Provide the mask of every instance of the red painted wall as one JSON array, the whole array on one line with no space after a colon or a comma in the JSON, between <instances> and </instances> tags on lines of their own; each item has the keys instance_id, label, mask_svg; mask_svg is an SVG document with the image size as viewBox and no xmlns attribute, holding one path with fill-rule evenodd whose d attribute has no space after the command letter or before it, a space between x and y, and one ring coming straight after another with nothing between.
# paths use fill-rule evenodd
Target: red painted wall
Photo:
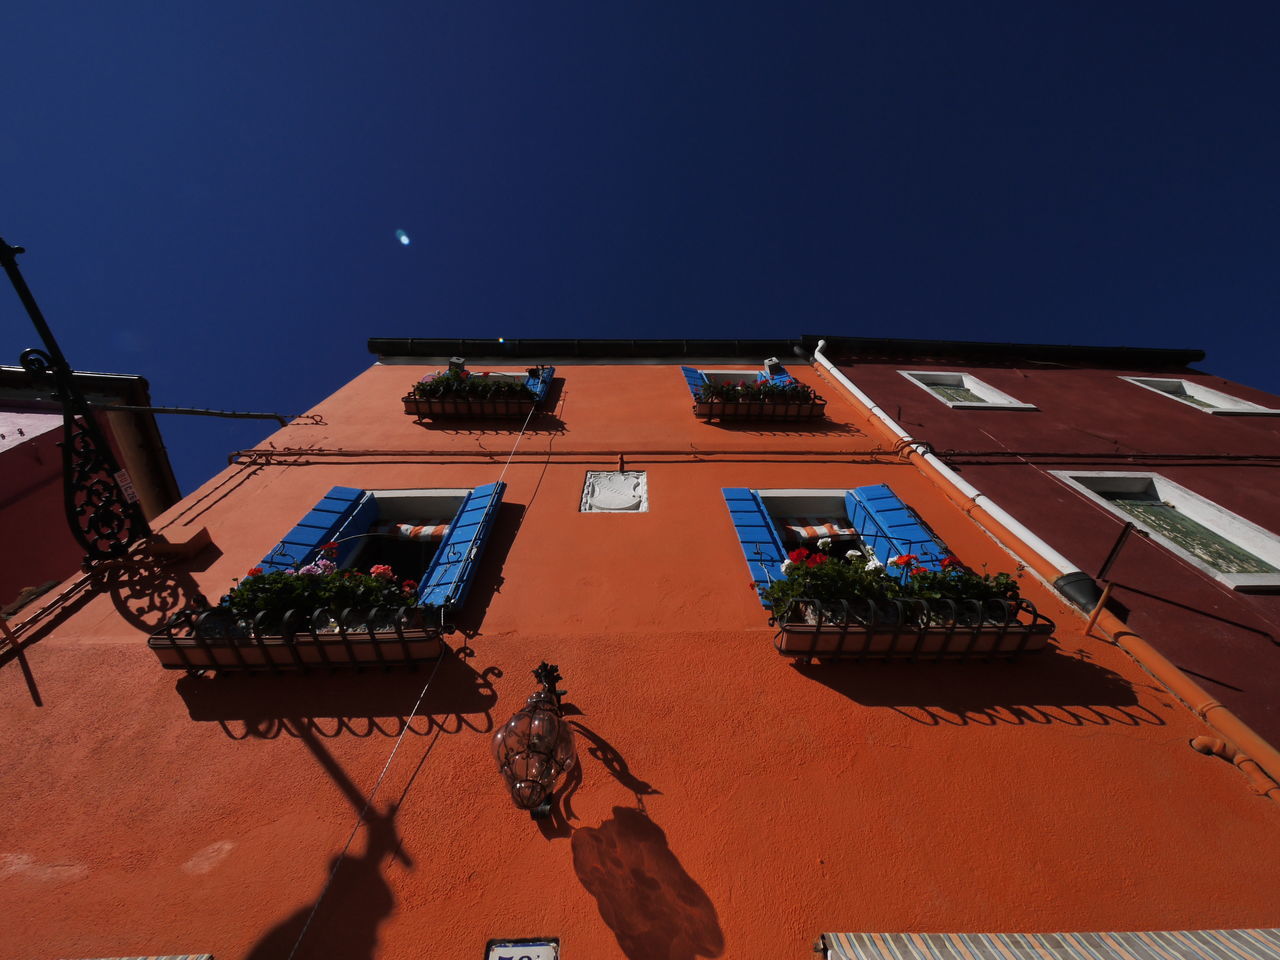
<instances>
[{"instance_id":1,"label":"red painted wall","mask_svg":"<svg viewBox=\"0 0 1280 960\"><path fill-rule=\"evenodd\" d=\"M967 479L1085 571L1097 574L1124 522L1047 473L1053 470L1156 472L1274 533L1280 534L1280 417L1213 416L1119 378L1123 376L1181 377L1265 406L1280 409L1279 398L1209 375L1191 372L1079 369L1022 369L953 365L923 366L904 363L844 365L842 371L915 437L926 441ZM1132 536L1109 575L1117 582L1116 597L1130 609L1129 623L1271 742L1280 744L1280 707L1274 695L1280 683L1280 596L1238 593L1150 541ZM963 370L1038 410L956 410L948 407L899 374L900 369Z\"/></svg>"},{"instance_id":2,"label":"red painted wall","mask_svg":"<svg viewBox=\"0 0 1280 960\"><path fill-rule=\"evenodd\" d=\"M376 365L316 407L324 423L283 428L261 454L230 467L155 522L174 541L207 526L216 547L187 564L123 576L34 637L26 652L31 686L14 661L0 662L0 810L0 958L214 952L220 960L286 958L316 906L298 958L478 960L488 937L558 935L565 960L803 959L822 930L1061 930L1278 925L1280 816L1232 766L1186 746L1206 728L1117 649L1082 636L1082 621L1028 577L1026 593L1060 624L1054 651L1017 664L794 665L778 655L720 494L721 487L840 487L888 481L970 564L1008 569L1008 556L890 448L833 386L805 367L795 371L828 398L831 424L813 429L723 428L693 420L689 395L675 365L561 366L554 418L519 438L505 426L415 425L398 400L422 368ZM282 677L183 677L162 671L144 642L149 629L200 591L217 598L333 484L382 489L479 485L503 475L510 489L452 644L470 655L427 670ZM541 828L509 802L488 750L492 733L535 686L529 672L543 657L559 664L580 731L581 778L561 805L565 820ZM619 458L649 474L648 514L579 514L584 471L616 467ZM357 810L380 782L369 824L352 834ZM351 847L322 899L333 863L351 837Z\"/></svg>"}]
</instances>

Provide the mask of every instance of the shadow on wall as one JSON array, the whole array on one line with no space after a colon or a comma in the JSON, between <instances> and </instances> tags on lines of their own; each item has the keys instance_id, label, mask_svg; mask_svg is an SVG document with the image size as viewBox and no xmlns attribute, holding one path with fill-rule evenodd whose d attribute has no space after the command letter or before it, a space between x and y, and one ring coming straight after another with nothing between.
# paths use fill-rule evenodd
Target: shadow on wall
<instances>
[{"instance_id":1,"label":"shadow on wall","mask_svg":"<svg viewBox=\"0 0 1280 960\"><path fill-rule=\"evenodd\" d=\"M325 914L319 910L320 900L303 907L268 931L246 955L246 960L321 960L371 960L376 954L379 926L394 911L395 899L382 868L383 861L394 855L412 869L412 861L400 848L400 842L394 826L395 809L385 815L370 811L363 826L364 848L362 854L331 860L327 876L329 884L322 900L336 906Z\"/></svg>"},{"instance_id":2,"label":"shadow on wall","mask_svg":"<svg viewBox=\"0 0 1280 960\"><path fill-rule=\"evenodd\" d=\"M635 794L638 809L614 807L611 816L597 827L573 828L572 797L583 779L583 757L569 773L553 800L551 815L536 822L549 841L569 836L574 869L585 889L596 899L602 918L613 932L623 952L631 960L692 960L722 956L724 940L715 908L708 895L686 871L668 845L665 834L647 815L644 798L661 792L633 773L621 753L603 736L576 719L571 723L578 737L587 744L585 752L624 788ZM564 704L566 716L580 713L572 704Z\"/></svg>"},{"instance_id":3,"label":"shadow on wall","mask_svg":"<svg viewBox=\"0 0 1280 960\"><path fill-rule=\"evenodd\" d=\"M631 960L691 960L720 957L725 946L714 905L703 889L692 879L669 848L665 834L643 811L615 806L611 817L596 828L582 828L574 831L571 841L574 870L586 890L596 899L602 918L614 933L623 952Z\"/></svg>"},{"instance_id":4,"label":"shadow on wall","mask_svg":"<svg viewBox=\"0 0 1280 960\"><path fill-rule=\"evenodd\" d=\"M154 557L145 548L132 552L126 560L104 562L96 579L99 588L107 592L120 616L133 627L148 634L154 633L172 614L194 607L207 605L207 601L191 576L191 572L205 570L222 555L215 545L208 545L192 562L180 565L165 563Z\"/></svg>"},{"instance_id":5,"label":"shadow on wall","mask_svg":"<svg viewBox=\"0 0 1280 960\"><path fill-rule=\"evenodd\" d=\"M369 672L253 674L233 673L207 677L182 677L175 685L193 720L218 722L231 739L319 736L396 737L404 730L420 736L438 731L449 734L468 730L488 734L494 725L490 711L498 698L491 681L502 674L495 666L478 673L455 653L446 652L437 666L431 663L419 669ZM413 705L434 671L429 690L415 713Z\"/></svg>"},{"instance_id":6,"label":"shadow on wall","mask_svg":"<svg viewBox=\"0 0 1280 960\"><path fill-rule=\"evenodd\" d=\"M813 421L786 421L780 422L760 421L707 421L708 425L727 432L751 436L768 437L784 436L789 437L822 437L827 436L866 437L866 433L853 425L824 419Z\"/></svg>"},{"instance_id":7,"label":"shadow on wall","mask_svg":"<svg viewBox=\"0 0 1280 960\"><path fill-rule=\"evenodd\" d=\"M863 705L891 708L913 722L931 726L1000 725L1140 726L1165 724L1162 718L1140 703L1132 685L1114 672L1086 661L1087 654L1066 655L1051 649L1013 663L836 663L793 666L796 671Z\"/></svg>"},{"instance_id":8,"label":"shadow on wall","mask_svg":"<svg viewBox=\"0 0 1280 960\"><path fill-rule=\"evenodd\" d=\"M506 558L521 524L527 507L522 504L502 502L499 506L466 601L452 618L453 624L464 637L476 637L494 595L499 593L504 582L502 571Z\"/></svg>"},{"instance_id":9,"label":"shadow on wall","mask_svg":"<svg viewBox=\"0 0 1280 960\"><path fill-rule=\"evenodd\" d=\"M329 863L324 885L316 899L270 929L248 953L245 960L308 960L372 960L377 952L379 926L394 912L395 898L383 871L384 860L397 859L408 869L413 869L413 860L402 850L394 819L412 784L412 777L397 803L389 804L384 814L370 804L366 810L364 797L314 734L304 729L298 735L357 812L363 811L363 851L358 855L347 854L334 857Z\"/></svg>"}]
</instances>

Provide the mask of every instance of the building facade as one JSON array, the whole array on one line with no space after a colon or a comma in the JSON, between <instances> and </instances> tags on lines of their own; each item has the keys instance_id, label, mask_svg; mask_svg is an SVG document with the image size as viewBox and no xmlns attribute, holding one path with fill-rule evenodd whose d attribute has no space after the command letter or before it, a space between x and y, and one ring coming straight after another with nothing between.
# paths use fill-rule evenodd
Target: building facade
<instances>
[{"instance_id":1,"label":"building facade","mask_svg":"<svg viewBox=\"0 0 1280 960\"><path fill-rule=\"evenodd\" d=\"M939 458L1092 576L1100 572L1127 521L1136 526L1107 571L1124 620L1270 741L1280 744L1280 709L1274 696L1280 679L1280 398L1192 369L1201 355L1194 351L1088 349L954 343L916 344L832 339L830 346L841 371L913 437L928 444Z\"/></svg>"},{"instance_id":2,"label":"building facade","mask_svg":"<svg viewBox=\"0 0 1280 960\"><path fill-rule=\"evenodd\" d=\"M0 652L4 741L1 957L207 954L231 958L481 958L492 939L556 938L565 960L807 956L822 931L1018 931L1191 929L1280 926L1280 820L1265 783L1188 743L1215 733L1115 645L1085 633L1084 617L966 514L838 380L787 341L488 342L374 339L375 364L312 408L318 419L287 426L156 519L154 529L176 543L207 529L212 546L187 560L142 565L63 585L73 596L20 632L21 654ZM828 513L887 489L939 546L972 568L1008 572L1054 629L1044 648L1010 659L869 658L862 662L784 654L759 592L790 526L870 522ZM445 654L410 669L175 670L163 624L206 598L215 601L260 567L307 565L330 551L338 562L387 566L442 602ZM542 820L516 808L490 753L494 734L537 687L531 672L542 660L558 665L579 760ZM412 386L457 355L471 375L551 368L538 412L517 420L438 418L408 409ZM778 375L770 357L826 401L820 418L792 421L699 419L689 385ZM447 528L420 578L412 555L355 553L379 529L427 537Z\"/></svg>"},{"instance_id":3,"label":"building facade","mask_svg":"<svg viewBox=\"0 0 1280 960\"><path fill-rule=\"evenodd\" d=\"M21 367L0 367L0 527L9 546L0 556L0 610L15 611L79 567L85 551L70 534L65 518L62 451L63 419L60 407L49 400L50 388ZM153 415L143 410L101 410L96 416L120 465L128 472L145 518L155 517L179 500L179 489ZM147 382L139 376L78 372L74 375L81 389L93 403L145 408L151 405ZM38 549L14 549L14 545L38 545Z\"/></svg>"}]
</instances>

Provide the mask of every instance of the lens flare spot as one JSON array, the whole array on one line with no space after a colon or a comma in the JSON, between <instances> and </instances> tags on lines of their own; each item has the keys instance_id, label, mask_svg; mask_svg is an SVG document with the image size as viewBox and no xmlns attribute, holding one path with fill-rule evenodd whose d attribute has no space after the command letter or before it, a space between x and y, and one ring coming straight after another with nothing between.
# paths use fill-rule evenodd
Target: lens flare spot
<instances>
[{"instance_id":1,"label":"lens flare spot","mask_svg":"<svg viewBox=\"0 0 1280 960\"><path fill-rule=\"evenodd\" d=\"M396 230L395 235L400 244L406 246L410 244L410 238L404 230Z\"/></svg>"}]
</instances>

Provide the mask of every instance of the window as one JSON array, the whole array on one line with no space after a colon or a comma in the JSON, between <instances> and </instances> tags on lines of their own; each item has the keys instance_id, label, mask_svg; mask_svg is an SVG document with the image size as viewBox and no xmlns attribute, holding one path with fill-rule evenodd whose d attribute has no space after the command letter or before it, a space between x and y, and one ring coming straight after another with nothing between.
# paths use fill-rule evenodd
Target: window
<instances>
[{"instance_id":1,"label":"window","mask_svg":"<svg viewBox=\"0 0 1280 960\"><path fill-rule=\"evenodd\" d=\"M1124 376L1120 378L1149 390L1160 393L1211 414L1224 415L1280 415L1280 410L1268 408L1252 402L1243 400L1191 381L1173 378L1149 378Z\"/></svg>"},{"instance_id":2,"label":"window","mask_svg":"<svg viewBox=\"0 0 1280 960\"><path fill-rule=\"evenodd\" d=\"M701 370L690 367L680 367L692 395L697 398L700 389L705 385L719 385L745 383L767 382L779 386L783 386L794 383L794 379L776 359L770 358L764 368L733 370Z\"/></svg>"},{"instance_id":3,"label":"window","mask_svg":"<svg viewBox=\"0 0 1280 960\"><path fill-rule=\"evenodd\" d=\"M950 554L947 548L916 513L885 484L846 489L813 490L724 488L722 492L758 592L762 594L781 575L780 568L788 553L798 545L827 536L838 537L884 563L901 554L916 554L919 565L936 570L941 569L941 561Z\"/></svg>"},{"instance_id":4,"label":"window","mask_svg":"<svg viewBox=\"0 0 1280 960\"><path fill-rule=\"evenodd\" d=\"M957 409L1003 409L1036 410L1035 405L1023 403L987 384L973 375L962 372L932 371L897 371L902 375L950 407Z\"/></svg>"},{"instance_id":5,"label":"window","mask_svg":"<svg viewBox=\"0 0 1280 960\"><path fill-rule=\"evenodd\" d=\"M501 482L472 488L425 490L366 490L335 486L260 563L264 571L296 569L317 559L326 543L337 543L335 562L341 567L359 566L366 569L376 563L385 563L393 567L398 577L419 581L419 599L422 604L456 609L464 601L506 485Z\"/></svg>"},{"instance_id":6,"label":"window","mask_svg":"<svg viewBox=\"0 0 1280 960\"><path fill-rule=\"evenodd\" d=\"M1270 532L1158 474L1051 471L1055 476L1120 518L1131 521L1161 545L1224 584L1240 591L1274 592L1280 589L1280 539Z\"/></svg>"}]
</instances>

